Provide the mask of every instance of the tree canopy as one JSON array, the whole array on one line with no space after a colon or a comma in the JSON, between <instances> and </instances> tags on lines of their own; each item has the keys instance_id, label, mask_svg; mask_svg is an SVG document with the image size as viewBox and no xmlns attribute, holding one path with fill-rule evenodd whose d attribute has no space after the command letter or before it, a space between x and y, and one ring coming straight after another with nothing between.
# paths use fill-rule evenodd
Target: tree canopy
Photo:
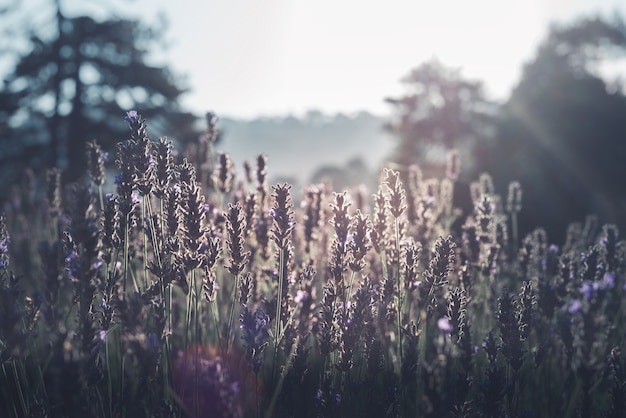
<instances>
[{"instance_id":1,"label":"tree canopy","mask_svg":"<svg viewBox=\"0 0 626 418\"><path fill-rule=\"evenodd\" d=\"M514 179L521 182L524 192L524 208L521 214L521 223L527 226L543 224L562 237L569 221L583 220L587 214L596 213L606 222L619 222L623 224L626 211L626 189L623 184L626 173L626 98L619 80L611 80L601 72L608 65L626 57L626 32L620 19L612 21L599 18L585 18L566 25L553 26L547 38L539 47L536 56L524 69L521 80L502 109L498 124L497 145L487 168L501 184Z\"/></svg>"},{"instance_id":2,"label":"tree canopy","mask_svg":"<svg viewBox=\"0 0 626 418\"><path fill-rule=\"evenodd\" d=\"M458 70L448 68L435 61L426 62L414 70L403 80L407 87L407 93L399 98L386 99L395 109L388 127L399 139L394 158L401 168L417 163L429 173L432 150L460 149L466 178L483 171L493 174L497 190L505 193L510 182L520 181L523 191L523 209L519 216L521 232L542 224L556 240L565 238L565 232L570 222L583 221L588 214L597 214L603 222L614 222L626 228L626 189L623 184L626 172L626 97L620 80L609 76L605 70L626 62L626 30L620 16L611 19L592 17L552 26L547 37L539 46L535 56L523 69L522 77L504 104L495 104L486 99L480 82L463 79ZM441 167L445 152L439 152Z\"/></svg>"},{"instance_id":3,"label":"tree canopy","mask_svg":"<svg viewBox=\"0 0 626 418\"><path fill-rule=\"evenodd\" d=\"M481 82L463 78L459 70L446 67L436 60L431 60L415 68L402 80L408 90L403 97L385 99L393 108L393 118L386 127L399 138L399 143L393 159L402 166L407 167L413 164L421 164L423 171L428 171L429 159L425 158L428 152L438 153L445 162L445 151L454 148L459 148L466 152L475 153L477 141L491 135L494 106L486 98Z\"/></svg>"},{"instance_id":4,"label":"tree canopy","mask_svg":"<svg viewBox=\"0 0 626 418\"><path fill-rule=\"evenodd\" d=\"M128 110L136 108L151 121L151 133L166 133L183 141L196 134L191 130L196 117L180 108L179 99L186 90L166 66L151 65L148 59L149 51L160 43L160 31L145 27L136 20L112 19L100 21L88 16L66 17L58 3L54 25L57 33L51 37L34 32L29 35L30 52L20 56L13 72L6 77L0 95L0 158L3 168L2 177L17 173L15 167L28 166L37 169L56 166L64 170L64 178L69 181L77 180L85 171L85 143L95 138L106 150L126 136L121 120Z\"/></svg>"}]
</instances>

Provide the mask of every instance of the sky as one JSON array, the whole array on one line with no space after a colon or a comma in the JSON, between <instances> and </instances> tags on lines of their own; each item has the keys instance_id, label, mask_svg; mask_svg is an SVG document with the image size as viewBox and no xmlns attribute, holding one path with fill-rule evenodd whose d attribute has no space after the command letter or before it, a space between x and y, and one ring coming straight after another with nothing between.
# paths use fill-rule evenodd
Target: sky
<instances>
[{"instance_id":1,"label":"sky","mask_svg":"<svg viewBox=\"0 0 626 418\"><path fill-rule=\"evenodd\" d=\"M125 0L109 0L108 8L162 28L168 43L168 50L156 52L154 59L169 66L192 89L183 99L183 104L199 114L211 110L219 115L246 119L260 116L301 115L314 108L326 113L367 111L386 116L392 110L384 101L384 97L397 97L403 93L402 78L421 63L435 57L445 65L460 69L463 76L482 81L490 98L503 101L519 79L523 64L532 58L538 44L546 35L550 22L564 22L586 13L610 13L615 10L626 11L625 2L612 0L527 0L520 2L497 0L384 0ZM97 9L99 2L95 0L62 0L63 7ZM166 16L167 26L160 22L158 15Z\"/></svg>"}]
</instances>

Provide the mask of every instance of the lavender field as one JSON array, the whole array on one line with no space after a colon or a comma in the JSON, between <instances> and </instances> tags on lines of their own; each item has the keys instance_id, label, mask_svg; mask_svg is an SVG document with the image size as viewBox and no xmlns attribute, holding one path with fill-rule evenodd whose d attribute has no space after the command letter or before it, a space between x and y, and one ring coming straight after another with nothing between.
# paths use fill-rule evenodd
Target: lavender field
<instances>
[{"instance_id":1,"label":"lavender field","mask_svg":"<svg viewBox=\"0 0 626 418\"><path fill-rule=\"evenodd\" d=\"M194 146L174 153L172 141L152 139L146 121L135 110L126 114L128 139L118 144L116 155L107 156L95 141L85 148L90 180L62 189L59 170L50 169L42 199L33 199L29 188L17 190L0 222L0 412L7 417L625 417L626 379L621 351L625 340L626 245L614 224L601 225L594 215L568 227L565 242L555 245L541 226L520 237L516 217L524 208L523 189L514 181L504 195L496 193L491 176L484 172L469 187L473 210L463 215L453 200L463 156L450 152L445 176L427 179L416 165L382 170L378 190L333 190L329 184L312 184L298 191L299 202L290 184L268 184L266 155L235 172L228 153L215 153L216 118L209 113L206 132ZM107 169L116 171L115 185L105 183Z\"/></svg>"}]
</instances>

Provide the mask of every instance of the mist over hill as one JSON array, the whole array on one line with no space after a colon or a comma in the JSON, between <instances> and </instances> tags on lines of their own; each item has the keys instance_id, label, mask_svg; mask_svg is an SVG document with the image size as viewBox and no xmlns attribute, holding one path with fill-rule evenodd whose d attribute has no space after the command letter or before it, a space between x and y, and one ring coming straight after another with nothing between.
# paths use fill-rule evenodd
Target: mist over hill
<instances>
[{"instance_id":1,"label":"mist over hill","mask_svg":"<svg viewBox=\"0 0 626 418\"><path fill-rule=\"evenodd\" d=\"M300 185L308 183L319 169L331 167L344 168L359 160L371 171L377 171L385 159L389 156L394 145L394 138L383 130L384 118L365 112L349 115L341 114L327 115L317 111L310 111L301 118L292 116L276 117L263 117L251 120L243 120L228 118L220 118L220 128L223 133L222 139L217 146L218 152L228 152L239 170L246 159L254 165L257 156L262 153L269 156L268 179L288 179Z\"/></svg>"}]
</instances>

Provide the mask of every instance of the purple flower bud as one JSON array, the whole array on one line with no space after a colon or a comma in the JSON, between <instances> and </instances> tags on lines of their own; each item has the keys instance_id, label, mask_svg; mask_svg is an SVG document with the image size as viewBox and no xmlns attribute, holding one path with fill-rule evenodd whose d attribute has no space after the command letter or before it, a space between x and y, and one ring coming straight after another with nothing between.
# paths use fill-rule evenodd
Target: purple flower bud
<instances>
[{"instance_id":1,"label":"purple flower bud","mask_svg":"<svg viewBox=\"0 0 626 418\"><path fill-rule=\"evenodd\" d=\"M136 123L138 119L138 114L136 110L132 110L126 113L126 117L124 119L129 123Z\"/></svg>"},{"instance_id":2,"label":"purple flower bud","mask_svg":"<svg viewBox=\"0 0 626 418\"><path fill-rule=\"evenodd\" d=\"M306 301L306 292L305 292L302 290L297 290L296 295L294 298L294 302L298 303L296 304L301 304L305 299Z\"/></svg>"},{"instance_id":3,"label":"purple flower bud","mask_svg":"<svg viewBox=\"0 0 626 418\"><path fill-rule=\"evenodd\" d=\"M580 300L576 299L575 299L571 301L570 302L567 308L568 312L572 314L579 312L582 307L582 304Z\"/></svg>"},{"instance_id":4,"label":"purple flower bud","mask_svg":"<svg viewBox=\"0 0 626 418\"><path fill-rule=\"evenodd\" d=\"M448 317L443 317L438 320L437 324L440 331L445 332L443 333L448 333L453 331L453 327Z\"/></svg>"}]
</instances>

